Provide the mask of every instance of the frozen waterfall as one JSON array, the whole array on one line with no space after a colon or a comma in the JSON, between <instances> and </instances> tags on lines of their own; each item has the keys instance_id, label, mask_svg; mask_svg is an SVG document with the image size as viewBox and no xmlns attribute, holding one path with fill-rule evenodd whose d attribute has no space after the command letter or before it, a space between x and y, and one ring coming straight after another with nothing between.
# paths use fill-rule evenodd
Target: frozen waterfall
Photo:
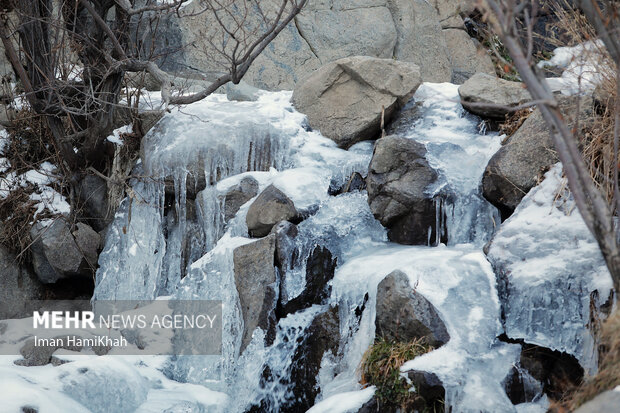
<instances>
[{"instance_id":1,"label":"frozen waterfall","mask_svg":"<svg viewBox=\"0 0 620 413\"><path fill-rule=\"evenodd\" d=\"M373 142L362 142L345 151L306 125L304 116L293 109L289 92L261 92L257 102L231 102L219 94L167 114L144 138L142 159L134 171L128 198L124 199L108 232L97 275L94 300L174 298L185 299L214 299L223 301L223 356L60 356L73 361L58 367L44 366L23 372L6 357L0 358L0 383L9 380L16 397L37 388L37 395L52 406L69 406L77 412L96 406L110 413L176 411L241 413L261 404L269 411L278 411L295 397L290 377L293 360L304 334L317 315L336 307L339 323L338 354L323 357L316 379L321 391L311 412L354 412L373 395L373 388L361 388L358 368L364 353L374 341L377 284L396 268L408 275L411 285L435 306L451 337L446 345L402 365L402 374L411 369L429 371L439 376L446 390L446 406L454 412L499 412L546 411L546 397L515 406L508 398L503 383L520 356L521 345L502 342L497 337L504 333L495 272L482 251L500 223L498 211L482 198L479 188L484 168L502 142L496 133L481 134L477 118L465 113L458 102L457 85L423 83L409 105L416 106L417 115L403 130L402 135L426 145L428 162L439 174L437 185L427 189L429 197L435 197L445 219L441 229L448 234L448 246L406 246L388 242L385 228L370 213L366 191L329 196L330 185L343 185L354 171L366 176L373 151ZM242 337L244 328L239 294L235 286L234 249L254 241L248 235L245 218L253 197L226 223L224 194L246 177L255 178L260 192L271 184L286 194L303 215L292 248L290 268L279 291L285 303L298 297L306 287L306 262L316 245L327 247L337 263L328 301L280 318L269 346L264 343L267 332L257 327L243 352ZM514 317L506 328L515 331L525 328L529 315ZM561 348L570 349L581 343L568 342ZM40 413L63 411L51 406Z\"/></svg>"}]
</instances>

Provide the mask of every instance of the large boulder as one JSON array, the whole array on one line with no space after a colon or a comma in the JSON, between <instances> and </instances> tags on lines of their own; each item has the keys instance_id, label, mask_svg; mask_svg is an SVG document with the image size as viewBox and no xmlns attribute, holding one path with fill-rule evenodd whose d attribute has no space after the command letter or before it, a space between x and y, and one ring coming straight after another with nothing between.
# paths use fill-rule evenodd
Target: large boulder
<instances>
[{"instance_id":1,"label":"large boulder","mask_svg":"<svg viewBox=\"0 0 620 413\"><path fill-rule=\"evenodd\" d=\"M321 66L338 59L361 55L412 62L420 66L424 81L441 82L451 81L451 69L437 10L426 0L344 0L340 1L309 1L301 12L270 44L253 63L243 79L250 84L265 90L293 89L296 83ZM193 72L193 76L213 80L225 70L220 63L211 58L215 53L213 39L222 36L212 14L201 12L201 2L192 2L180 11L183 18L172 17L176 24L167 24L165 30L167 43L158 45L162 52L172 53L171 57L162 62L166 70L184 74ZM265 14L273 16L282 3L278 0L262 0L260 5ZM256 28L263 24L258 15L238 16ZM239 13L246 9L239 7Z\"/></svg>"},{"instance_id":2,"label":"large boulder","mask_svg":"<svg viewBox=\"0 0 620 413\"><path fill-rule=\"evenodd\" d=\"M57 219L47 226L38 223L33 226L30 236L34 240L31 248L34 271L43 283L53 283L64 278L79 276L92 277L96 268L99 249L101 241L100 235L89 226L82 223L77 223L73 231L64 219Z\"/></svg>"},{"instance_id":3,"label":"large boulder","mask_svg":"<svg viewBox=\"0 0 620 413\"><path fill-rule=\"evenodd\" d=\"M444 37L443 37L437 11L427 0L386 0L397 30L398 36L392 57L403 61L412 62L419 66L422 79L426 82L446 82L451 80L451 67Z\"/></svg>"},{"instance_id":4,"label":"large boulder","mask_svg":"<svg viewBox=\"0 0 620 413\"><path fill-rule=\"evenodd\" d=\"M458 90L463 107L472 113L487 118L491 118L503 120L510 111L510 107L515 107L532 99L524 84L520 82L515 82L502 79L490 74L484 73L477 73L460 86Z\"/></svg>"},{"instance_id":5,"label":"large boulder","mask_svg":"<svg viewBox=\"0 0 620 413\"><path fill-rule=\"evenodd\" d=\"M388 136L376 142L373 156L369 166L367 180L368 200L371 212L388 230L388 238L397 243L423 245L435 243L436 209L434 200L428 197L425 190L437 180L438 176L425 159L426 150L424 145L411 139L395 136ZM429 241L429 231L431 235Z\"/></svg>"},{"instance_id":6,"label":"large boulder","mask_svg":"<svg viewBox=\"0 0 620 413\"><path fill-rule=\"evenodd\" d=\"M275 256L275 236L271 235L254 242L236 248L233 252L234 274L235 282L239 296L244 324L241 349L242 352L251 341L254 330L259 326L266 334L267 345L274 339L276 322L275 313L278 289L274 260Z\"/></svg>"},{"instance_id":7,"label":"large boulder","mask_svg":"<svg viewBox=\"0 0 620 413\"><path fill-rule=\"evenodd\" d=\"M36 276L18 263L15 255L11 253L2 246L0 246L0 319L6 319L26 317L32 317L32 312L35 308L29 304L30 300L37 300L42 299L45 292L45 286L38 280Z\"/></svg>"},{"instance_id":8,"label":"large boulder","mask_svg":"<svg viewBox=\"0 0 620 413\"><path fill-rule=\"evenodd\" d=\"M429 0L429 2L437 11L440 23L443 29L452 28L463 28L463 17L467 17L474 12L476 5L476 0Z\"/></svg>"},{"instance_id":9,"label":"large boulder","mask_svg":"<svg viewBox=\"0 0 620 413\"><path fill-rule=\"evenodd\" d=\"M323 135L333 140L342 148L347 148L360 141L377 138L380 132L381 111L384 107L386 122L405 103L411 98L421 83L419 67L413 63L401 62L390 59L380 59L364 56L358 56L339 60L322 67L298 84L293 95L293 103L298 110L307 115L310 126L321 131Z\"/></svg>"},{"instance_id":10,"label":"large boulder","mask_svg":"<svg viewBox=\"0 0 620 413\"><path fill-rule=\"evenodd\" d=\"M545 172L558 161L554 146L550 136L550 131L540 111L536 109L523 123L516 133L508 138L500 149L490 160L485 170L482 181L484 197L497 207L505 218L510 215L528 191L538 183ZM572 98L559 99L560 109L571 128L575 122L575 114L576 100ZM592 113L592 101L584 97L580 103L580 124L583 128Z\"/></svg>"},{"instance_id":11,"label":"large boulder","mask_svg":"<svg viewBox=\"0 0 620 413\"><path fill-rule=\"evenodd\" d=\"M226 222L233 218L239 210L241 206L247 202L258 194L259 186L258 182L253 177L244 177L239 183L228 190L224 197L224 218Z\"/></svg>"},{"instance_id":12,"label":"large boulder","mask_svg":"<svg viewBox=\"0 0 620 413\"><path fill-rule=\"evenodd\" d=\"M446 343L450 338L446 328L435 308L428 300L412 288L407 275L397 269L385 277L379 284L377 288L376 319L375 318L376 334L390 340L407 342L417 339L425 339L431 346L438 347Z\"/></svg>"},{"instance_id":13,"label":"large boulder","mask_svg":"<svg viewBox=\"0 0 620 413\"><path fill-rule=\"evenodd\" d=\"M246 222L249 234L253 237L262 237L267 235L278 222L283 221L297 221L300 216L293 202L281 191L273 185L270 185L262 192L250 206L246 216Z\"/></svg>"},{"instance_id":14,"label":"large boulder","mask_svg":"<svg viewBox=\"0 0 620 413\"><path fill-rule=\"evenodd\" d=\"M442 31L445 39L452 69L452 82L458 84L464 83L478 72L493 75L495 74L495 70L494 65L489 55L479 43L470 37L464 29L454 28L447 28Z\"/></svg>"}]
</instances>

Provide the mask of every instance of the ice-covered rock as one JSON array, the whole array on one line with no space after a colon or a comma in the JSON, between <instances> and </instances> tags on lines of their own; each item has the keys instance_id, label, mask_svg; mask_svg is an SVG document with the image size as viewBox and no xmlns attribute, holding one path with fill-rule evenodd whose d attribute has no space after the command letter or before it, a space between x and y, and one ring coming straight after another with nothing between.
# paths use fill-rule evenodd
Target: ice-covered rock
<instances>
[{"instance_id":1,"label":"ice-covered rock","mask_svg":"<svg viewBox=\"0 0 620 413\"><path fill-rule=\"evenodd\" d=\"M292 412L306 411L314 405L316 398L320 391L317 385L319 369L327 351L333 356L337 354L340 334L338 308L328 308L312 320L305 333L302 341L297 348L293 357L290 378L292 397L283 404L278 411L285 412Z\"/></svg>"},{"instance_id":2,"label":"ice-covered rock","mask_svg":"<svg viewBox=\"0 0 620 413\"><path fill-rule=\"evenodd\" d=\"M489 246L487 256L496 272L505 330L508 337L567 353L575 356L588 372L596 368L597 353L592 334L588 328L590 321L609 298L612 285L610 276L597 244L584 223L572 199L565 189L561 176L562 166L558 164L545 175L545 180L527 194L510 218L502 224Z\"/></svg>"},{"instance_id":3,"label":"ice-covered rock","mask_svg":"<svg viewBox=\"0 0 620 413\"><path fill-rule=\"evenodd\" d=\"M434 305L445 324L450 340L442 347L405 363L401 369L404 374L410 370L423 371L435 374L443 384L446 391L445 406L460 412L516 412L506 394L502 382L520 355L520 345L499 342L496 337L503 331L499 318L500 307L495 288L495 278L491 267L482 253L468 246L447 247L441 246L434 248L388 244L351 260L338 268L333 282L332 299L337 301L341 307L341 328L353 328L356 333L347 343L338 373L327 382L322 382L323 392L327 397L338 391L351 390L357 381L355 373L363 354L371 344L375 336L375 323L377 286L388 271L399 270L408 275L410 285L416 285L416 292L422 294ZM362 305L366 293L368 297L360 322L356 322L355 309Z\"/></svg>"},{"instance_id":4,"label":"ice-covered rock","mask_svg":"<svg viewBox=\"0 0 620 413\"><path fill-rule=\"evenodd\" d=\"M132 188L134 196L124 199L116 213L113 222L108 229L104 248L99 258L99 268L96 275L95 288L93 298L102 300L123 299L129 300L152 299L157 296L165 280L162 277L162 264L166 249L166 242L163 231L163 219L160 209L163 203L162 192L148 183L134 182Z\"/></svg>"},{"instance_id":5,"label":"ice-covered rock","mask_svg":"<svg viewBox=\"0 0 620 413\"><path fill-rule=\"evenodd\" d=\"M283 317L288 314L296 312L309 307L315 304L320 305L326 304L331 292L331 287L330 282L334 275L334 272L337 264L337 260L332 258L331 252L326 248L317 245L306 261L306 268L305 287L301 294L281 305L279 317ZM286 284L286 272L281 280Z\"/></svg>"},{"instance_id":6,"label":"ice-covered rock","mask_svg":"<svg viewBox=\"0 0 620 413\"><path fill-rule=\"evenodd\" d=\"M271 167L279 168L287 154L286 149L291 135L297 133L298 125L282 122L282 107L277 104L277 100L267 103L264 97L256 102L247 102L236 106L237 110L231 111L232 104L223 95L213 95L204 101L167 115L143 138L143 162L146 173L157 177L173 176L177 177L182 173L191 175L198 181L202 177L207 184L212 184L228 176L252 170L267 170ZM238 125L234 129L230 125Z\"/></svg>"}]
</instances>

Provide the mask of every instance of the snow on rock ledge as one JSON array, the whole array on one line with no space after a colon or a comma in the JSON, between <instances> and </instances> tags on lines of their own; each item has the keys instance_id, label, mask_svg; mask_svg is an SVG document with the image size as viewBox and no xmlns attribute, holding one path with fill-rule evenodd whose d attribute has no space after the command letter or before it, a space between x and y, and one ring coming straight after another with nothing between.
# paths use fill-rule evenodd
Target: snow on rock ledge
<instances>
[{"instance_id":1,"label":"snow on rock ledge","mask_svg":"<svg viewBox=\"0 0 620 413\"><path fill-rule=\"evenodd\" d=\"M597 244L585 225L572 199L565 193L555 198L562 184L561 175L562 169L561 164L556 164L545 176L545 180L529 192L509 219L503 223L490 244L487 255L496 272L506 334L511 338L565 352L576 357L585 369L592 371L596 365L596 353L593 347L593 338L587 327L589 322L591 305L598 310L608 298L612 287L611 279Z\"/></svg>"}]
</instances>

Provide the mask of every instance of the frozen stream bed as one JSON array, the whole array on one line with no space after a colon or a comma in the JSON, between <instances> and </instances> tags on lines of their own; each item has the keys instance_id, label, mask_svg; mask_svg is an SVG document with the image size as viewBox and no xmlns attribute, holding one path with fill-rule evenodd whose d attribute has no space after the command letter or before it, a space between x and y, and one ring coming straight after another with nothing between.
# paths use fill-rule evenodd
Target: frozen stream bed
<instances>
[{"instance_id":1,"label":"frozen stream bed","mask_svg":"<svg viewBox=\"0 0 620 413\"><path fill-rule=\"evenodd\" d=\"M247 348L240 353L241 319L236 307L239 298L234 286L233 249L250 242L244 220L252 200L248 201L230 222L223 224L220 196L244 177L254 176L261 190L272 184L288 195L309 216L298 225L297 250L304 259L316 244L327 247L338 260L328 305L339 307L341 333L354 326L354 334L342 334L340 345L345 349L340 360L324 360L318 379L321 391L312 412L354 412L373 396L373 388L362 389L358 376L360 359L375 338L375 301L378 282L396 268L408 275L411 284L436 307L452 339L444 346L403 365L402 373L412 369L434 372L442 381L446 390L446 404L454 412L495 412L546 411L546 400L514 406L508 398L502 383L519 358L521 345L500 342L497 338L503 331L495 276L481 249L499 224L499 214L479 193L480 179L490 156L500 147L501 136L478 133L478 119L465 114L457 100L456 84L423 84L414 97L420 116L413 120L405 136L427 145L428 161L441 178L436 188L428 188L429 195L440 195L444 201L449 246L404 246L388 242L384 228L371 216L365 192L328 196L329 183L342 183L354 170L366 175L373 149L372 142L362 142L346 151L305 126L304 116L295 111L289 102L290 92L262 93L257 102L228 102L224 96L213 95L204 101L167 115L146 139L146 155L139 167L163 177L174 176L175 216L162 215L165 194L161 182L134 182L135 199L125 199L107 236L96 281L95 299L150 299L166 295L186 299L220 299L224 301L224 357L202 356L188 357L57 355L71 362L59 366L23 367L12 364L16 357L0 357L0 383L5 411L17 413L22 405L35 406L40 413L67 412L244 412L249 406L268 395L275 407L288 395L285 387L260 388L262 367L269 366L272 375L286 375L298 336L320 309L315 306L281 319L273 346L263 345L263 332L258 329ZM290 300L305 288L303 259L293 269L284 290ZM189 200L185 174L202 175L208 186ZM364 303L366 294L369 300L359 322L353 319L354 310ZM187 213L189 203L196 203L197 217L191 224ZM12 320L7 331L19 336L19 321ZM185 256L178 250L189 242L193 249ZM161 230L166 221L169 231Z\"/></svg>"}]
</instances>

